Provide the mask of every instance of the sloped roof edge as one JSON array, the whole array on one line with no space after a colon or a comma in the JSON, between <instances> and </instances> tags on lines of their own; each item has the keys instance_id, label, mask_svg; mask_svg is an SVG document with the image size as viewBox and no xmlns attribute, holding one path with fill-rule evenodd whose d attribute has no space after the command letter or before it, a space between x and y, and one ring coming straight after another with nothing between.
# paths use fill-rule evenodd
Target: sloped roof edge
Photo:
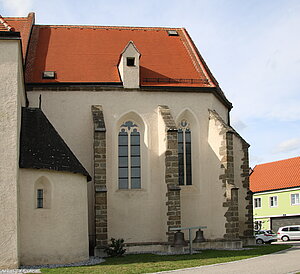
<instances>
[{"instance_id":1,"label":"sloped roof edge","mask_svg":"<svg viewBox=\"0 0 300 274\"><path fill-rule=\"evenodd\" d=\"M22 110L21 136L20 147L20 157L19 164L20 168L46 169L60 171L65 171L82 174L87 177L88 182L92 178L83 166L44 114L41 109L35 108L27 108L23 107Z\"/></svg>"}]
</instances>

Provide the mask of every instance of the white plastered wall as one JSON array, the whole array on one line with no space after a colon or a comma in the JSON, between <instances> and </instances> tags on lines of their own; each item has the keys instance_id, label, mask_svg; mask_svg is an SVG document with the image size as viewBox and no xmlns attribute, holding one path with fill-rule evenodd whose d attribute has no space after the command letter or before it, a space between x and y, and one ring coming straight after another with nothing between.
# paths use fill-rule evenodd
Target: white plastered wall
<instances>
[{"instance_id":1,"label":"white plastered wall","mask_svg":"<svg viewBox=\"0 0 300 274\"><path fill-rule=\"evenodd\" d=\"M124 88L139 88L140 82L140 67L139 62L140 54L131 40L126 46L124 50L121 55L120 62L118 67L121 79L122 79L123 84ZM128 66L127 63L127 58L134 58L134 65L132 66Z\"/></svg>"},{"instance_id":2,"label":"white plastered wall","mask_svg":"<svg viewBox=\"0 0 300 274\"><path fill-rule=\"evenodd\" d=\"M243 187L243 183L244 177L242 177L242 172L243 158L245 157L244 152L242 146L242 142L241 138L235 135L233 135L234 163L234 171L235 185L239 188L238 193L238 198L239 216L239 220L240 236L243 236L244 231L247 229L245 222L247 221L246 218L246 214L248 214L248 209L246 208L249 203L245 198L246 198L247 194L247 189Z\"/></svg>"},{"instance_id":3,"label":"white plastered wall","mask_svg":"<svg viewBox=\"0 0 300 274\"><path fill-rule=\"evenodd\" d=\"M212 225L211 233L213 234L211 238L223 238L223 235L226 233L225 224L226 221L224 216L228 208L223 207L223 202L225 202L225 193L226 189L222 186L222 182L219 178L223 171L220 169L222 156L220 154L220 149L222 145L223 137L220 133L223 128L222 123L212 118L209 120L208 139L208 145L207 149L212 153L211 159L206 162L205 166L206 170L209 174L210 180L210 184L206 186L208 190L203 193L208 192L209 194L209 198L208 203L212 203L212 206L205 208L207 216L206 218L209 218L209 216L213 216L211 225ZM209 166L217 166L220 168L218 170L213 171Z\"/></svg>"},{"instance_id":4,"label":"white plastered wall","mask_svg":"<svg viewBox=\"0 0 300 274\"><path fill-rule=\"evenodd\" d=\"M23 74L22 61L20 41L17 39L0 40L0 206L1 210L0 219L0 268L16 268L19 264L19 237L18 204L19 154L19 142L21 118L21 107L25 105L25 96L23 82Z\"/></svg>"},{"instance_id":5,"label":"white plastered wall","mask_svg":"<svg viewBox=\"0 0 300 274\"><path fill-rule=\"evenodd\" d=\"M87 260L89 255L88 250L88 226L87 193L87 186L86 177L80 174L75 174L68 172L28 169L20 169L20 225L21 229L20 234L20 260L21 264L26 265L68 263ZM38 188L44 189L44 208L37 208L37 200L36 193Z\"/></svg>"},{"instance_id":6,"label":"white plastered wall","mask_svg":"<svg viewBox=\"0 0 300 274\"><path fill-rule=\"evenodd\" d=\"M208 229L204 233L207 238L222 238L225 219L222 206L224 194L219 183L220 163L208 141L209 114L207 109L215 109L226 122L228 109L211 94L187 92L153 92L133 91L127 92L114 90L97 92L81 91L58 91L27 92L31 106L38 106L38 96L42 93L42 109L53 125L88 171L93 175L93 127L91 110L91 105L102 105L106 127L107 149L108 225L108 237L124 238L126 242L157 242L166 241L166 192L164 168L164 144L165 133L158 109L158 105L167 105L170 109L173 117L179 117L182 112L187 109L192 113L199 132L193 137L197 143L200 158L196 160L199 169L193 178L194 188L198 190L195 194L188 190L182 190L183 197L193 196L191 203L187 198L183 198L182 204L183 214L183 223L188 226L193 225L207 225ZM143 138L144 142L143 146L146 152L142 154L142 170L143 174L141 190L118 190L117 148L118 124L131 117L142 122L145 132ZM93 207L93 193L90 191L90 211ZM91 217L90 222L90 234L92 234L93 220ZM198 157L195 152L193 157ZM196 164L192 169L197 169Z\"/></svg>"}]
</instances>

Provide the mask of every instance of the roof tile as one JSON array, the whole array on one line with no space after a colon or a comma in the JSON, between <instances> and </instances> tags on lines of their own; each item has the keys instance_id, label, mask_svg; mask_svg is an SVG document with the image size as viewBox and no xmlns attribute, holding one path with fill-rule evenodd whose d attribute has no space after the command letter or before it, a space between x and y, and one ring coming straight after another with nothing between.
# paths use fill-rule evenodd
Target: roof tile
<instances>
[{"instance_id":1,"label":"roof tile","mask_svg":"<svg viewBox=\"0 0 300 274\"><path fill-rule=\"evenodd\" d=\"M295 187L300 187L300 157L296 157L288 159L274 162L257 165L250 176L250 188L252 192L258 192L279 189Z\"/></svg>"},{"instance_id":2,"label":"roof tile","mask_svg":"<svg viewBox=\"0 0 300 274\"><path fill-rule=\"evenodd\" d=\"M198 53L186 31L179 28L161 28L127 27L73 26L52 26L36 25L33 29L33 42L29 50L28 61L29 65L26 70L26 83L47 83L51 82L70 83L121 83L118 67L119 58L122 51L129 41L133 41L141 55L140 64L141 86L178 86L201 87L215 87L216 85ZM56 71L57 78L52 80L41 78L42 71ZM172 29L178 32L179 36L169 36L166 31Z\"/></svg>"}]
</instances>

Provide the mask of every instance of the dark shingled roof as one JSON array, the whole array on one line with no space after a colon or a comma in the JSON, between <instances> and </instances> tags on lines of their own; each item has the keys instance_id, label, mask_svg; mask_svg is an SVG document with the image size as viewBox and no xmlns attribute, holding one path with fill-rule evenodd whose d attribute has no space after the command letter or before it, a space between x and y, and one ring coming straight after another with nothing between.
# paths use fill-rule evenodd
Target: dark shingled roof
<instances>
[{"instance_id":1,"label":"dark shingled roof","mask_svg":"<svg viewBox=\"0 0 300 274\"><path fill-rule=\"evenodd\" d=\"M80 173L86 176L88 181L90 181L91 177L58 133L42 111L37 108L22 108L21 142L20 143L20 168L48 169L50 170L74 172L75 173Z\"/></svg>"}]
</instances>

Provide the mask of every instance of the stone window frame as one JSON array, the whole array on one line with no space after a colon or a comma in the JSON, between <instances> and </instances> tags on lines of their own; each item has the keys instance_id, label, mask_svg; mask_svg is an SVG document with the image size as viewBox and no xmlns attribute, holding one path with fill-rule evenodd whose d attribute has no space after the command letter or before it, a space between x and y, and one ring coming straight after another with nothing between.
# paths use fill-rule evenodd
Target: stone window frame
<instances>
[{"instance_id":1,"label":"stone window frame","mask_svg":"<svg viewBox=\"0 0 300 274\"><path fill-rule=\"evenodd\" d=\"M142 170L141 157L142 159L141 138L142 136L140 126L132 119L128 119L119 127L118 136L118 190L138 190L142 189ZM120 179L125 179L120 177L120 163L120 158L125 158L126 156L120 156L120 150L119 152L120 147L127 147L127 183L127 187L120 187ZM120 136L127 136L127 145L120 145ZM138 146L138 154L134 156L131 152L132 148ZM133 168L135 169L139 169L139 176L132 177ZM135 137L138 136L138 144L132 144L131 137ZM132 180L135 179L139 179L138 187L133 187ZM138 165L132 166L133 158L139 158ZM122 135L119 133L126 133L126 135ZM138 135L134 134L138 132Z\"/></svg>"},{"instance_id":2,"label":"stone window frame","mask_svg":"<svg viewBox=\"0 0 300 274\"><path fill-rule=\"evenodd\" d=\"M262 208L262 198L260 197L255 197L253 202L254 208ZM257 206L256 200L257 201L259 201Z\"/></svg>"},{"instance_id":3,"label":"stone window frame","mask_svg":"<svg viewBox=\"0 0 300 274\"><path fill-rule=\"evenodd\" d=\"M300 205L300 193L291 193L290 196L291 205L294 206ZM293 199L292 196L293 196L297 197L298 195L298 201L297 203L295 198L294 200L296 201L293 203Z\"/></svg>"},{"instance_id":4,"label":"stone window frame","mask_svg":"<svg viewBox=\"0 0 300 274\"><path fill-rule=\"evenodd\" d=\"M269 206L272 208L278 207L278 196L276 195L272 196L270 196L269 199ZM272 204L273 202L273 206Z\"/></svg>"},{"instance_id":5,"label":"stone window frame","mask_svg":"<svg viewBox=\"0 0 300 274\"><path fill-rule=\"evenodd\" d=\"M181 119L178 125L178 160L179 164L178 169L179 167L179 185L182 186L191 186L192 184L193 173L192 170L192 131L190 125L190 124L187 119L183 118L184 119ZM183 154L183 164L180 164L180 159L179 154ZM183 175L183 183L181 180L181 172ZM187 141L187 136L189 136L189 141ZM189 159L190 164L187 164L188 160ZM182 138L180 138L181 132L182 134ZM182 142L179 142L180 139L182 139ZM188 150L188 144L189 146L189 153ZM188 177L190 178L188 182ZM182 172L182 168L183 166L183 170ZM182 153L179 152L182 151Z\"/></svg>"}]
</instances>

